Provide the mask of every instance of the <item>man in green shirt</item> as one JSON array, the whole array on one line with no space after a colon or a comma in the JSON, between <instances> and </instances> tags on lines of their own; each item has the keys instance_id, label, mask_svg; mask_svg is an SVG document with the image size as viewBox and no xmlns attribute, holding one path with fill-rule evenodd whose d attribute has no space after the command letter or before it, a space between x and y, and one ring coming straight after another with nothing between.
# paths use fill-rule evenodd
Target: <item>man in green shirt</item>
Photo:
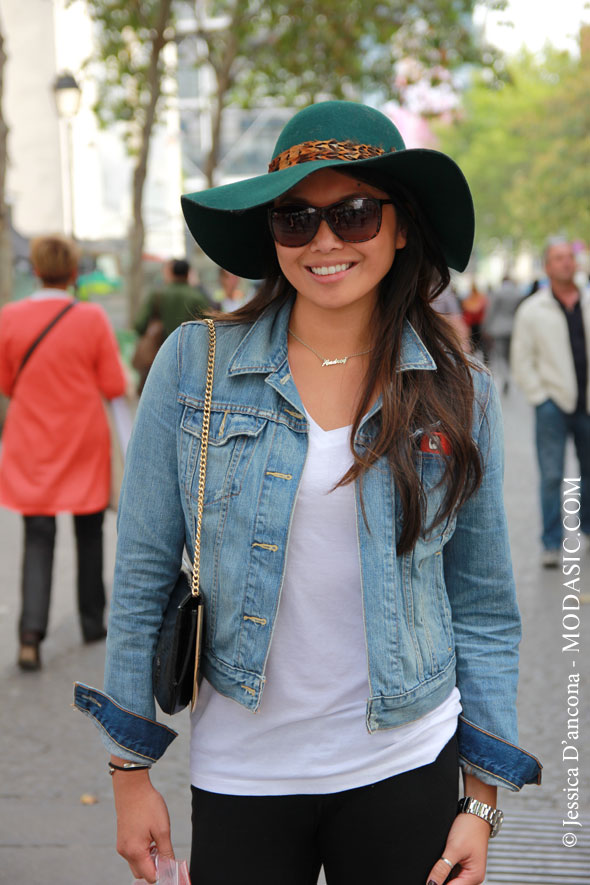
<instances>
[{"instance_id":1,"label":"man in green shirt","mask_svg":"<svg viewBox=\"0 0 590 885\"><path fill-rule=\"evenodd\" d=\"M203 291L188 284L189 264L185 260L173 259L166 264L163 269L164 284L150 294L141 309L134 327L139 336L132 362L133 367L138 373L137 393L141 394L150 369L159 348L167 337L183 322L203 317L209 309L208 299Z\"/></svg>"},{"instance_id":2,"label":"man in green shirt","mask_svg":"<svg viewBox=\"0 0 590 885\"><path fill-rule=\"evenodd\" d=\"M182 323L194 319L199 319L210 309L206 294L200 289L188 284L189 263L182 259L173 259L165 264L163 270L164 285L151 292L141 309L134 329L142 336L146 330L151 319L157 317L162 320L164 340Z\"/></svg>"}]
</instances>

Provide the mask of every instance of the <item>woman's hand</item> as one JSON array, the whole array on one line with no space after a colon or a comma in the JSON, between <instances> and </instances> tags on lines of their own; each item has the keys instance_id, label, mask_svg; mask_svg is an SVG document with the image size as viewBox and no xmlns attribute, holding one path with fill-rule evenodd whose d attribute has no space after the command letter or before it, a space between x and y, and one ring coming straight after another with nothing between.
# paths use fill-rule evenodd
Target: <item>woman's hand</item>
<instances>
[{"instance_id":1,"label":"woman's hand","mask_svg":"<svg viewBox=\"0 0 590 885\"><path fill-rule=\"evenodd\" d=\"M488 845L491 828L487 822L471 814L458 814L450 830L442 856L451 862L452 866L460 864L461 868L460 874L452 879L453 883L457 882L463 885L480 885L485 878ZM428 885L442 885L448 878L453 868L442 860L438 860L432 869L427 880Z\"/></svg>"},{"instance_id":2,"label":"woman's hand","mask_svg":"<svg viewBox=\"0 0 590 885\"><path fill-rule=\"evenodd\" d=\"M450 829L442 856L448 860L452 866L440 859L436 862L427 879L427 885L440 885L447 881L453 867L458 864L462 867L459 875L453 877L452 881L466 885L480 885L485 879L488 846L491 830L491 824L475 815L466 813L459 813ZM473 797L495 808L497 799L497 788L484 783L473 775L463 773L464 795Z\"/></svg>"},{"instance_id":3,"label":"woman's hand","mask_svg":"<svg viewBox=\"0 0 590 885\"><path fill-rule=\"evenodd\" d=\"M117 818L117 851L127 861L134 876L150 883L156 883L156 871L154 862L150 854L151 846L155 844L161 857L173 858L174 854L170 837L170 824L168 812L164 799L151 783L147 770L121 772L115 771L113 775L113 785ZM122 764L123 760L113 760L117 764Z\"/></svg>"}]
</instances>

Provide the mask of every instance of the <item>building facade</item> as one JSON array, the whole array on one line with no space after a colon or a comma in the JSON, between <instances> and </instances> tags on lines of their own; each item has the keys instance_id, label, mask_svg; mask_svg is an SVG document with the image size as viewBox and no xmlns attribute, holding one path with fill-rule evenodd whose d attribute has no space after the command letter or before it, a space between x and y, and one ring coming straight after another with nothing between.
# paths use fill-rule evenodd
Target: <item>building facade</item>
<instances>
[{"instance_id":1,"label":"building facade","mask_svg":"<svg viewBox=\"0 0 590 885\"><path fill-rule=\"evenodd\" d=\"M47 231L62 231L84 241L124 242L131 220L131 186L133 162L126 152L122 124L101 131L92 109L96 91L91 68L83 65L93 52L93 25L81 0L68 5L65 0L2 0L1 14L8 59L5 74L4 113L9 127L7 189L15 229L27 238ZM173 99L151 141L147 183L144 190L145 251L161 257L184 254L184 229L179 198L182 188L179 110ZM56 78L65 71L72 72L81 89L79 110L69 122L58 116L54 90Z\"/></svg>"}]
</instances>

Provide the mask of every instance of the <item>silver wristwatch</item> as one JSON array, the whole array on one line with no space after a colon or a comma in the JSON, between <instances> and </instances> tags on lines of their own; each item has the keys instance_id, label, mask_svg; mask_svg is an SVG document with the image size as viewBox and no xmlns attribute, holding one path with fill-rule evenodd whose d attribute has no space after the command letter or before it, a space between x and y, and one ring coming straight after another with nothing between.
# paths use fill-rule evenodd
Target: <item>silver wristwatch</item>
<instances>
[{"instance_id":1,"label":"silver wristwatch","mask_svg":"<svg viewBox=\"0 0 590 885\"><path fill-rule=\"evenodd\" d=\"M501 828L504 816L502 811L472 797L463 797L458 804L458 813L462 813L473 814L485 820L491 827L490 839L497 835Z\"/></svg>"}]
</instances>

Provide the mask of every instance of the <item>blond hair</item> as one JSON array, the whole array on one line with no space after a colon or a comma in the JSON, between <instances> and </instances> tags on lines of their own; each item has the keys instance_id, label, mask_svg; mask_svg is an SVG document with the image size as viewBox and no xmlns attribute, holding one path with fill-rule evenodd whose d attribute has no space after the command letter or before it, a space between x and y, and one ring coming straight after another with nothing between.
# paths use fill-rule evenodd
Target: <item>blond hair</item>
<instances>
[{"instance_id":1,"label":"blond hair","mask_svg":"<svg viewBox=\"0 0 590 885\"><path fill-rule=\"evenodd\" d=\"M63 285L68 283L77 267L79 258L79 250L75 243L70 239L60 234L54 234L35 238L30 243L30 259L34 270L44 284L54 284Z\"/></svg>"}]
</instances>

